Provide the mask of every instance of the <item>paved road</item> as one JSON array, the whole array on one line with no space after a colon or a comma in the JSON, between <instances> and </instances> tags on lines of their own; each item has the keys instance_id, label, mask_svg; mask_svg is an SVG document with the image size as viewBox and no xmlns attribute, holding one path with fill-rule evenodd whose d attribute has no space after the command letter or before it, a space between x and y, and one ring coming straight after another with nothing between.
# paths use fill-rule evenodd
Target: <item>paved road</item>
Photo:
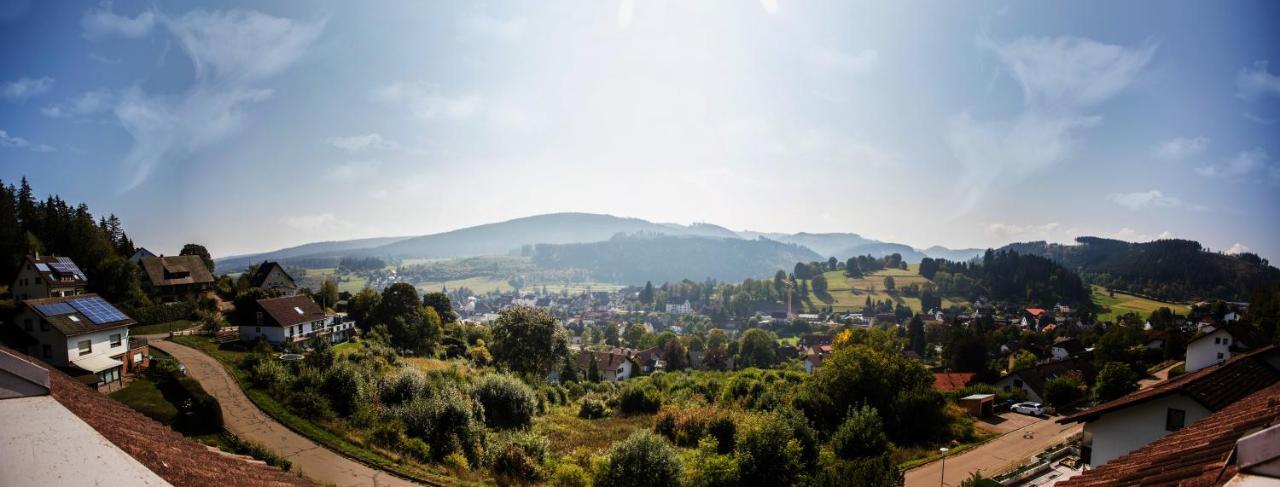
<instances>
[{"instance_id":1,"label":"paved road","mask_svg":"<svg viewBox=\"0 0 1280 487\"><path fill-rule=\"evenodd\" d=\"M385 472L372 468L327 449L296 433L272 419L256 407L244 393L231 375L213 358L195 349L168 341L152 339L150 345L170 354L186 366L187 374L199 382L205 390L219 401L227 429L238 436L258 442L292 462L293 471L299 471L310 480L341 486L409 486L418 485Z\"/></svg>"},{"instance_id":2,"label":"paved road","mask_svg":"<svg viewBox=\"0 0 1280 487\"><path fill-rule=\"evenodd\" d=\"M1017 467L1048 447L1061 442L1082 430L1081 424L1061 425L1054 422L1055 418L1039 419L1013 413L1004 413L1005 422L998 425L982 426L1005 434L976 448L946 459L944 486L957 486L973 472L980 472L986 477ZM930 487L938 485L942 471L942 461L935 461L906 472L906 487Z\"/></svg>"}]
</instances>

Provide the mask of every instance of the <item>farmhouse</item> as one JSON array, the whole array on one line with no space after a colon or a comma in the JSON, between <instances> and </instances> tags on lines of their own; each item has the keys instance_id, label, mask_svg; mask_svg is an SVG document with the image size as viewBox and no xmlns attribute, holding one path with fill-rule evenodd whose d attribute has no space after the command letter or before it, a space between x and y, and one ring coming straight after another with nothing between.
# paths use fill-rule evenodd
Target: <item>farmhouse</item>
<instances>
[{"instance_id":1,"label":"farmhouse","mask_svg":"<svg viewBox=\"0 0 1280 487\"><path fill-rule=\"evenodd\" d=\"M343 319L343 315L330 316L309 297L302 295L261 299L257 300L252 323L239 325L240 340L247 341L265 340L273 345L281 345L298 342L319 337L335 342L346 340L354 331L354 323Z\"/></svg>"},{"instance_id":2,"label":"farmhouse","mask_svg":"<svg viewBox=\"0 0 1280 487\"><path fill-rule=\"evenodd\" d=\"M263 261L255 270L249 278L249 286L253 287L276 291L286 295L293 295L297 293L297 285L293 278L289 275L279 263L271 261Z\"/></svg>"},{"instance_id":3,"label":"farmhouse","mask_svg":"<svg viewBox=\"0 0 1280 487\"><path fill-rule=\"evenodd\" d=\"M138 262L143 271L143 282L145 290L156 299L163 302L171 302L208 291L215 279L199 256L189 255L190 256L142 257Z\"/></svg>"},{"instance_id":4,"label":"farmhouse","mask_svg":"<svg viewBox=\"0 0 1280 487\"><path fill-rule=\"evenodd\" d=\"M83 376L82 382L94 385L119 386L124 373L134 372L144 366L144 358L148 352L146 340L130 339L128 327L136 322L95 294L76 295L25 300L15 322L28 337L28 354L42 358L54 366L67 369L78 376Z\"/></svg>"},{"instance_id":5,"label":"farmhouse","mask_svg":"<svg viewBox=\"0 0 1280 487\"><path fill-rule=\"evenodd\" d=\"M70 296L82 294L87 284L87 277L69 257L29 255L26 256L10 289L15 301L20 302L27 299Z\"/></svg>"},{"instance_id":6,"label":"farmhouse","mask_svg":"<svg viewBox=\"0 0 1280 487\"><path fill-rule=\"evenodd\" d=\"M1268 343L1266 339L1258 333L1254 327L1246 324L1230 323L1218 327L1205 329L1206 333L1190 341L1187 346L1185 366L1186 372L1192 372L1230 359L1233 352L1239 353Z\"/></svg>"},{"instance_id":7,"label":"farmhouse","mask_svg":"<svg viewBox=\"0 0 1280 487\"><path fill-rule=\"evenodd\" d=\"M1280 349L1273 345L1249 354L1239 355L1220 365L1211 366L1167 381L1059 420L1063 424L1078 422L1084 424L1081 459L1090 466L1099 466L1124 455L1225 408L1251 394L1280 382Z\"/></svg>"}]
</instances>

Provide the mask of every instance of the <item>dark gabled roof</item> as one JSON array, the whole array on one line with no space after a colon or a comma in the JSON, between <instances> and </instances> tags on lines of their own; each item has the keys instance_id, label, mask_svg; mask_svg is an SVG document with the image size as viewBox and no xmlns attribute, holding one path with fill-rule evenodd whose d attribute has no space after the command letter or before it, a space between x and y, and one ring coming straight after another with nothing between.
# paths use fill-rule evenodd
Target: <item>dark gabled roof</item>
<instances>
[{"instance_id":1,"label":"dark gabled roof","mask_svg":"<svg viewBox=\"0 0 1280 487\"><path fill-rule=\"evenodd\" d=\"M257 304L269 320L264 320L264 324L285 327L318 320L326 317L323 309L309 297L304 295L280 297L259 299Z\"/></svg>"},{"instance_id":2,"label":"dark gabled roof","mask_svg":"<svg viewBox=\"0 0 1280 487\"><path fill-rule=\"evenodd\" d=\"M1223 485L1233 477L1237 470L1233 453L1237 440L1246 435L1276 424L1280 419L1280 382L1258 390L1234 403L1154 442L1058 484L1063 487L1119 486L1200 486Z\"/></svg>"},{"instance_id":3,"label":"dark gabled roof","mask_svg":"<svg viewBox=\"0 0 1280 487\"><path fill-rule=\"evenodd\" d=\"M272 467L217 452L188 438L97 391L90 389L54 367L15 351L0 347L6 352L47 370L51 396L73 414L82 420L117 447L173 486L235 485L280 487L314 485L306 480ZM92 465L92 459L86 458L86 466Z\"/></svg>"},{"instance_id":4,"label":"dark gabled roof","mask_svg":"<svg viewBox=\"0 0 1280 487\"><path fill-rule=\"evenodd\" d=\"M1245 348L1259 347L1268 344L1270 341L1254 326L1246 323L1238 322L1230 322L1224 325L1216 326L1214 331L1223 330L1230 334L1234 341L1233 346L1237 345L1241 345ZM1205 338L1214 332L1210 332L1193 339L1189 342L1195 342Z\"/></svg>"},{"instance_id":5,"label":"dark gabled roof","mask_svg":"<svg viewBox=\"0 0 1280 487\"><path fill-rule=\"evenodd\" d=\"M249 279L249 283L250 287L262 287L265 281L273 269L279 269L282 274L288 279L290 283L294 283L294 280L279 263L272 261L265 261L259 265Z\"/></svg>"},{"instance_id":6,"label":"dark gabled roof","mask_svg":"<svg viewBox=\"0 0 1280 487\"><path fill-rule=\"evenodd\" d=\"M1085 348L1080 341L1074 338L1060 337L1054 340L1053 346L1064 349L1068 354L1073 355L1079 353L1084 352Z\"/></svg>"},{"instance_id":7,"label":"dark gabled roof","mask_svg":"<svg viewBox=\"0 0 1280 487\"><path fill-rule=\"evenodd\" d=\"M625 354L618 352L605 352L585 351L578 354L575 358L575 364L579 369L588 370L592 360L596 360L597 370L602 373L614 370L629 359Z\"/></svg>"},{"instance_id":8,"label":"dark gabled roof","mask_svg":"<svg viewBox=\"0 0 1280 487\"><path fill-rule=\"evenodd\" d=\"M68 257L27 255L25 261L38 272L43 280L51 287L65 287L86 286L87 278L81 269Z\"/></svg>"},{"instance_id":9,"label":"dark gabled roof","mask_svg":"<svg viewBox=\"0 0 1280 487\"><path fill-rule=\"evenodd\" d=\"M129 327L137 322L125 315L125 319L96 325L89 317L78 311L58 314L46 314L41 308L48 304L65 303L99 297L95 294L89 293L78 295L24 300L22 304L67 337L75 336L112 329Z\"/></svg>"},{"instance_id":10,"label":"dark gabled roof","mask_svg":"<svg viewBox=\"0 0 1280 487\"><path fill-rule=\"evenodd\" d=\"M1082 412L1058 420L1059 423L1085 422L1094 420L1106 413L1177 393L1186 395L1212 411L1217 411L1246 396L1280 381L1280 372L1267 363L1264 356L1278 349L1276 345L1271 345L1247 354L1234 356L1224 363L1207 367L1166 381L1099 405Z\"/></svg>"},{"instance_id":11,"label":"dark gabled roof","mask_svg":"<svg viewBox=\"0 0 1280 487\"><path fill-rule=\"evenodd\" d=\"M1016 375L1038 394L1043 392L1045 383L1050 379L1075 371L1080 372L1086 383L1092 383L1097 374L1093 361L1092 353L1085 352L1067 359L1042 363L1022 369L1012 371L1004 377Z\"/></svg>"},{"instance_id":12,"label":"dark gabled roof","mask_svg":"<svg viewBox=\"0 0 1280 487\"><path fill-rule=\"evenodd\" d=\"M143 257L140 263L149 282L156 287L191 284L212 283L214 278L199 256L189 255L187 256Z\"/></svg>"}]
</instances>

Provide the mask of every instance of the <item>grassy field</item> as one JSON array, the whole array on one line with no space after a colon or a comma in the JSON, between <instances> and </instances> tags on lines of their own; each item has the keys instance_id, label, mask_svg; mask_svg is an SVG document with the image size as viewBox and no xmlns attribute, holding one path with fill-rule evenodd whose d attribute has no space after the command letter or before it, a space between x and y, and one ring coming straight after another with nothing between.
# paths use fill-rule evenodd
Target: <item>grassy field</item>
<instances>
[{"instance_id":1,"label":"grassy field","mask_svg":"<svg viewBox=\"0 0 1280 487\"><path fill-rule=\"evenodd\" d=\"M895 302L904 304L916 312L921 312L921 303L918 297L907 297L900 294L892 295L884 290L884 278L891 276L895 279L895 287L900 288L913 283L920 285L927 284L929 280L918 274L915 265L906 270L898 269L885 269L860 278L846 277L842 271L831 271L824 273L828 283L827 296L810 295L808 305L812 311L819 307L830 307L835 311L861 311L868 296L875 301L891 300ZM944 299L942 303L945 308L955 304L965 304L963 300Z\"/></svg>"},{"instance_id":2,"label":"grassy field","mask_svg":"<svg viewBox=\"0 0 1280 487\"><path fill-rule=\"evenodd\" d=\"M165 398L162 392L151 379L144 377L138 377L123 389L110 393L110 397L151 418L166 425L171 424L177 414L177 408Z\"/></svg>"},{"instance_id":3,"label":"grassy field","mask_svg":"<svg viewBox=\"0 0 1280 487\"><path fill-rule=\"evenodd\" d=\"M170 322L148 325L135 326L130 328L130 334L134 336L157 334L166 334L171 331L183 330L192 326L190 320L179 320Z\"/></svg>"},{"instance_id":4,"label":"grassy field","mask_svg":"<svg viewBox=\"0 0 1280 487\"><path fill-rule=\"evenodd\" d=\"M1130 312L1135 313L1145 319L1154 311L1161 307L1167 307L1176 312L1185 312L1186 304L1163 302L1118 292L1109 295L1103 287L1095 285L1091 287L1093 302L1102 309L1098 316L1098 320L1109 321L1114 321L1116 317Z\"/></svg>"},{"instance_id":5,"label":"grassy field","mask_svg":"<svg viewBox=\"0 0 1280 487\"><path fill-rule=\"evenodd\" d=\"M606 450L615 442L624 439L637 430L652 428L655 415L650 414L630 415L614 415L604 418L591 420L579 418L577 414L579 406L575 403L570 405L557 407L545 414L535 418L533 429L549 438L551 452L559 456L577 451L596 452Z\"/></svg>"}]
</instances>

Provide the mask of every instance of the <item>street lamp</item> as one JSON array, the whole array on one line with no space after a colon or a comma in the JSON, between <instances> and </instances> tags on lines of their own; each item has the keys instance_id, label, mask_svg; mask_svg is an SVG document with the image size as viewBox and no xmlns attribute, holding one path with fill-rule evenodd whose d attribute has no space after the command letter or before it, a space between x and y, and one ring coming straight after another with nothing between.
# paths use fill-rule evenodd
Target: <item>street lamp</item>
<instances>
[{"instance_id":1,"label":"street lamp","mask_svg":"<svg viewBox=\"0 0 1280 487\"><path fill-rule=\"evenodd\" d=\"M942 456L941 472L940 479L940 487L944 487L945 471L945 463L946 455L949 449L945 447L939 448L939 452L941 452Z\"/></svg>"}]
</instances>

